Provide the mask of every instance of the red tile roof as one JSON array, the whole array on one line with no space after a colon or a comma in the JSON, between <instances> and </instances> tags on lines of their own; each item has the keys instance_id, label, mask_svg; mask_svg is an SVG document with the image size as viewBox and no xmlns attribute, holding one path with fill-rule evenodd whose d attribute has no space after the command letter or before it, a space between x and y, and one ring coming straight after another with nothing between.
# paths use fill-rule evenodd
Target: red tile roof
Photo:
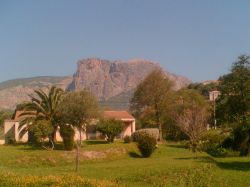
<instances>
[{"instance_id":1,"label":"red tile roof","mask_svg":"<svg viewBox=\"0 0 250 187\"><path fill-rule=\"evenodd\" d=\"M126 111L104 111L104 118L108 118L123 119L129 119L134 120L135 118L130 114Z\"/></svg>"}]
</instances>

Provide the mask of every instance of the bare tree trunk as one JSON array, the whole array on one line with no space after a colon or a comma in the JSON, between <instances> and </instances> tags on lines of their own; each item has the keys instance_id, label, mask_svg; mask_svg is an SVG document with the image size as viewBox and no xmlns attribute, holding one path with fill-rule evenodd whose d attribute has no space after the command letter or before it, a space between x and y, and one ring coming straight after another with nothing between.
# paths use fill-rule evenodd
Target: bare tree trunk
<instances>
[{"instance_id":1,"label":"bare tree trunk","mask_svg":"<svg viewBox=\"0 0 250 187\"><path fill-rule=\"evenodd\" d=\"M77 142L76 145L76 163L75 172L78 172L79 164L79 146Z\"/></svg>"},{"instance_id":2,"label":"bare tree trunk","mask_svg":"<svg viewBox=\"0 0 250 187\"><path fill-rule=\"evenodd\" d=\"M159 123L159 141L162 141L163 137L163 136L162 133L163 135L162 130L162 125L163 124Z\"/></svg>"},{"instance_id":3,"label":"bare tree trunk","mask_svg":"<svg viewBox=\"0 0 250 187\"><path fill-rule=\"evenodd\" d=\"M247 145L248 149L248 155L246 156L250 156L250 128L248 131L248 140L247 144L249 145Z\"/></svg>"},{"instance_id":4,"label":"bare tree trunk","mask_svg":"<svg viewBox=\"0 0 250 187\"><path fill-rule=\"evenodd\" d=\"M81 129L79 129L80 139L80 143L79 143L81 146L82 142L82 134Z\"/></svg>"},{"instance_id":5,"label":"bare tree trunk","mask_svg":"<svg viewBox=\"0 0 250 187\"><path fill-rule=\"evenodd\" d=\"M54 147L54 142L52 140L50 141L52 146L51 148L53 151Z\"/></svg>"}]
</instances>

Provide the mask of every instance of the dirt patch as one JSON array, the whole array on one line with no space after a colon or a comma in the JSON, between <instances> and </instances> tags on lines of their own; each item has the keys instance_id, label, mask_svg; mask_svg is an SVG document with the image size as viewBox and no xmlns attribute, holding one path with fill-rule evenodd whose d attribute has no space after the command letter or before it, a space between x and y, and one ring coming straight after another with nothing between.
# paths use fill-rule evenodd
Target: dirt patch
<instances>
[{"instance_id":1,"label":"dirt patch","mask_svg":"<svg viewBox=\"0 0 250 187\"><path fill-rule=\"evenodd\" d=\"M81 157L82 157L89 160L99 159L103 159L107 158L111 156L120 156L126 153L126 150L123 148L112 148L102 151L85 151L80 153Z\"/></svg>"}]
</instances>

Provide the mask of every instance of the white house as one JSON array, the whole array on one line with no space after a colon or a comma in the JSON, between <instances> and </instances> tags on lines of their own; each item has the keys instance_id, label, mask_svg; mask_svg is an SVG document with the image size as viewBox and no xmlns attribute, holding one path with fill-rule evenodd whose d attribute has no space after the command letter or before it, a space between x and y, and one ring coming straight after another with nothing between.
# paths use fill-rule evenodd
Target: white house
<instances>
[{"instance_id":1,"label":"white house","mask_svg":"<svg viewBox=\"0 0 250 187\"><path fill-rule=\"evenodd\" d=\"M5 120L4 125L5 144L11 141L22 142L27 142L28 140L28 133L25 133L21 138L20 135L20 131L23 129L19 129L20 113L21 115L22 111L16 111L14 119L9 120ZM122 138L125 136L131 136L134 131L135 133L135 118L130 114L126 111L104 111L103 115L105 119L110 119L115 118L113 119L121 120L123 123L123 130L119 136L116 138ZM93 120L93 123L87 126L86 131L81 133L82 135L82 140L91 139L101 139L105 138L102 134L97 131L96 130L96 124L97 120ZM76 128L75 131L75 140L78 140L80 136L79 132ZM56 135L56 140L58 141L62 141L62 139L58 130L57 134ZM22 127L25 128L25 126Z\"/></svg>"}]
</instances>

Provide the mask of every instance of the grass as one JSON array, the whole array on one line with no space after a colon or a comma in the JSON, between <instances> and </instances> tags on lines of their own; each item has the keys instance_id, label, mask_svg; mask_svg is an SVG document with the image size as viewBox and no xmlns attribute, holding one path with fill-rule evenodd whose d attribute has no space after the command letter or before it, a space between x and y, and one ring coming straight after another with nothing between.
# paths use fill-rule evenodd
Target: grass
<instances>
[{"instance_id":1,"label":"grass","mask_svg":"<svg viewBox=\"0 0 250 187\"><path fill-rule=\"evenodd\" d=\"M250 157L244 157L215 158L210 156L205 153L200 153L194 154L179 144L173 143L166 143L159 146L150 158L141 158L135 144L125 144L121 142L116 142L112 144L108 144L102 141L90 141L83 144L81 151L81 157L80 168L77 175L90 180L99 180L110 181L112 185L114 183L118 186L124 185L125 186L240 186L250 186ZM4 171L4 173L10 173L24 178L31 175L34 177L40 176L45 177L51 175L61 177L65 175L75 175L74 169L75 167L75 151L69 152L61 150L48 151L34 148L24 145L17 145L15 146L0 146L0 171Z\"/></svg>"}]
</instances>

